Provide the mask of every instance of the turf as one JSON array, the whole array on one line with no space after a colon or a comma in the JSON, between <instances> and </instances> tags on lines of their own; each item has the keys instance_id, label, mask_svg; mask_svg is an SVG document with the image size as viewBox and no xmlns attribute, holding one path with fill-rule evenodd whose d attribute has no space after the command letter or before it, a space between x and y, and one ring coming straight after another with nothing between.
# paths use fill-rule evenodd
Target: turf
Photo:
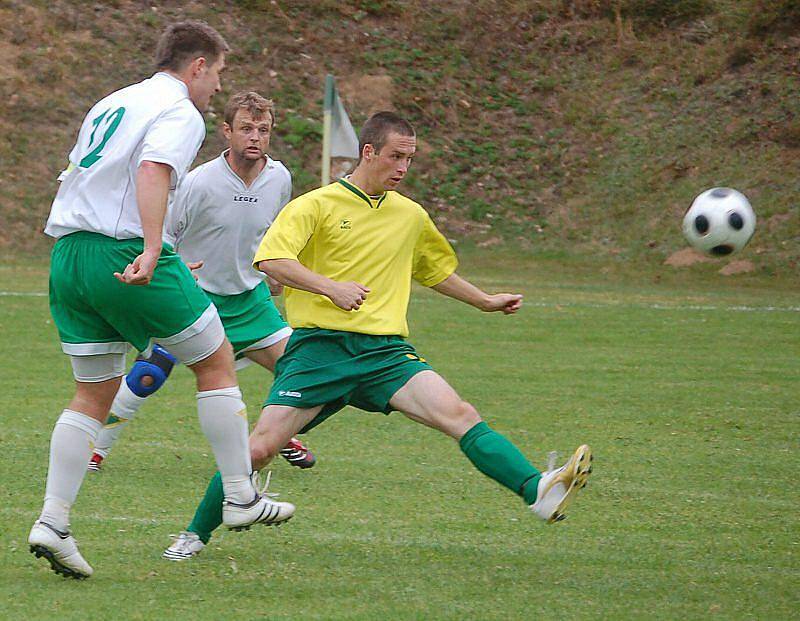
<instances>
[{"instance_id":1,"label":"turf","mask_svg":"<svg viewBox=\"0 0 800 621\"><path fill-rule=\"evenodd\" d=\"M174 564L159 559L169 535L184 528L214 465L197 423L190 374L182 367L145 407L99 475L88 476L73 514L73 530L97 574L85 583L61 579L27 552L26 536L43 498L49 432L72 390L68 361L60 352L45 298L46 262L10 261L0 267L0 386L4 400L0 440L4 455L0 481L0 617L10 619L531 619L535 618L668 619L790 619L800 606L797 442L800 425L800 288L796 282L776 282L748 276L725 281L710 267L640 273L631 265L595 265L467 252L461 271L489 290L522 290L528 304L517 317L488 316L419 288L410 309L413 344L500 431L516 441L540 467L551 449L565 455L582 441L595 448L595 471L564 522L549 527L536 522L517 498L473 469L451 441L402 418L347 410L305 437L320 459L314 470L299 471L282 462L274 464L273 488L298 505L297 517L281 528L219 534L197 560ZM252 420L271 379L257 368L240 374Z\"/></svg>"}]
</instances>

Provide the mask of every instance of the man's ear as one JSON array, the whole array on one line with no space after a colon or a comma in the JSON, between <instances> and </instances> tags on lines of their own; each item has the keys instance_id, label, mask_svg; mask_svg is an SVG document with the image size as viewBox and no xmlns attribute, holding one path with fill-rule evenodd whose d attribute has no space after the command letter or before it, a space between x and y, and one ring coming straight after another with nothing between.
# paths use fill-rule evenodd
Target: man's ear
<instances>
[{"instance_id":1,"label":"man's ear","mask_svg":"<svg viewBox=\"0 0 800 621\"><path fill-rule=\"evenodd\" d=\"M374 145L368 143L364 147L362 154L362 159L366 160L370 160L376 153L375 152Z\"/></svg>"},{"instance_id":2,"label":"man's ear","mask_svg":"<svg viewBox=\"0 0 800 621\"><path fill-rule=\"evenodd\" d=\"M207 67L207 62L206 58L201 56L193 60L191 64L192 72L192 77L197 77L202 70Z\"/></svg>"}]
</instances>

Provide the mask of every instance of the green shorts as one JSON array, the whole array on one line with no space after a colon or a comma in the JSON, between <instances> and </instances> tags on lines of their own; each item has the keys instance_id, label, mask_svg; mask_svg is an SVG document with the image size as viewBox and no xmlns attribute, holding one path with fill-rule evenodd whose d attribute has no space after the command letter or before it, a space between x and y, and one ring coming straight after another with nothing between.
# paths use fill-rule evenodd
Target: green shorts
<instances>
[{"instance_id":1,"label":"green shorts","mask_svg":"<svg viewBox=\"0 0 800 621\"><path fill-rule=\"evenodd\" d=\"M431 368L404 339L398 336L380 336L332 330L299 328L293 332L283 356L277 360L274 381L265 405L280 404L306 409L324 404L323 410L299 432L305 433L347 405L351 405L363 410L388 414L392 411L389 400L415 374Z\"/></svg>"},{"instance_id":2,"label":"green shorts","mask_svg":"<svg viewBox=\"0 0 800 621\"><path fill-rule=\"evenodd\" d=\"M272 301L268 287L263 281L253 289L236 295L222 295L205 292L216 306L227 336L237 357L243 355L245 350L261 349L274 344L291 334L291 330Z\"/></svg>"},{"instance_id":3,"label":"green shorts","mask_svg":"<svg viewBox=\"0 0 800 621\"><path fill-rule=\"evenodd\" d=\"M122 272L143 250L143 239L117 240L97 233L77 232L58 239L52 251L49 289L51 314L58 329L64 351L69 354L83 355L126 352L128 342L141 352L148 347L152 338L165 338L178 334L195 323L210 306L210 299L197 284L189 269L169 246L164 246L151 282L143 286L134 286L121 283L114 277L114 272Z\"/></svg>"}]
</instances>

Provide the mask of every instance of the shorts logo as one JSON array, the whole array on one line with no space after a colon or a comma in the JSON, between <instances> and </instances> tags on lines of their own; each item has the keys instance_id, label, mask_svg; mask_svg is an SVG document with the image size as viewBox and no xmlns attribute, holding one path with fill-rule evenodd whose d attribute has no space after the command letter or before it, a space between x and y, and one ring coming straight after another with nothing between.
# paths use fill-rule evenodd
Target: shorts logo
<instances>
[{"instance_id":1,"label":"shorts logo","mask_svg":"<svg viewBox=\"0 0 800 621\"><path fill-rule=\"evenodd\" d=\"M406 357L411 360L417 360L421 362L425 362L427 361L423 358L419 356L411 354L405 354Z\"/></svg>"},{"instance_id":2,"label":"shorts logo","mask_svg":"<svg viewBox=\"0 0 800 621\"><path fill-rule=\"evenodd\" d=\"M345 230L351 230L351 220L347 219L341 219L340 229Z\"/></svg>"},{"instance_id":3,"label":"shorts logo","mask_svg":"<svg viewBox=\"0 0 800 621\"><path fill-rule=\"evenodd\" d=\"M284 397L283 396L295 398L301 398L302 394L299 392L294 391L280 390L277 395Z\"/></svg>"}]
</instances>

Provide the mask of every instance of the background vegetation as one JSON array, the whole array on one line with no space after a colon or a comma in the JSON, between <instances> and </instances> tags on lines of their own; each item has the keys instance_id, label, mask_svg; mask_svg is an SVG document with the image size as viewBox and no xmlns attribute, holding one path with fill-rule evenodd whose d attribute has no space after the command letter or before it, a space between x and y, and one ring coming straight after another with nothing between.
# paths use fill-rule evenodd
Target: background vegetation
<instances>
[{"instance_id":1,"label":"background vegetation","mask_svg":"<svg viewBox=\"0 0 800 621\"><path fill-rule=\"evenodd\" d=\"M798 0L450 0L442 3L417 0L251 0L177 3L122 0L100 3L0 0L0 241L0 250L43 252L49 245L40 233L60 171L88 106L107 92L148 75L154 43L165 24L180 17L203 18L223 32L233 47L223 91L207 118L209 136L200 158L209 159L221 149L219 113L228 94L242 88L255 88L275 98L280 112L273 153L293 170L297 193L318 184L323 75L334 72L356 125L377 108L391 106L409 117L420 130L420 155L405 190L424 204L451 238L487 246L500 245L542 253L659 263L684 245L679 226L682 213L696 194L713 185L731 185L748 194L760 218L758 232L746 254L762 275L796 276L800 259L799 181L796 165L800 149L799 87L797 77L800 13Z\"/></svg>"}]
</instances>

